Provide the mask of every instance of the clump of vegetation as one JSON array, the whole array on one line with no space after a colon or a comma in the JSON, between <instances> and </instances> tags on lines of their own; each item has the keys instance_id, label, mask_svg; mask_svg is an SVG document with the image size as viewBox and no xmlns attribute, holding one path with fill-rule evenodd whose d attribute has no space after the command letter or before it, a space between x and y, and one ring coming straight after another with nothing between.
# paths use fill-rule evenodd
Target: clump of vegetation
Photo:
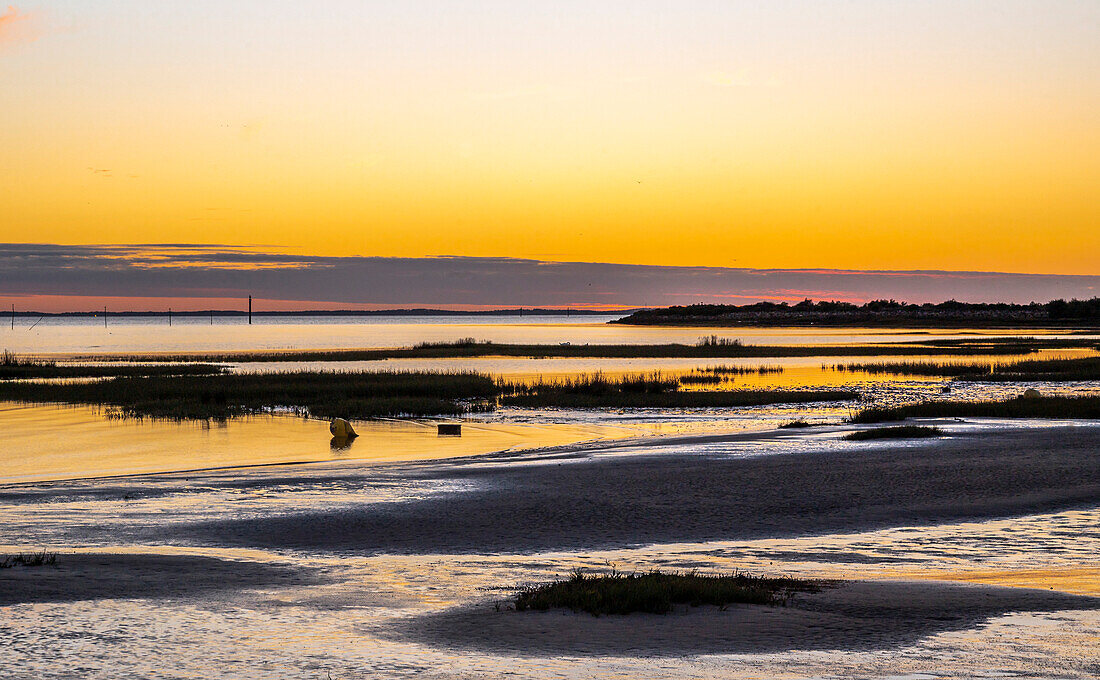
<instances>
[{"instance_id":1,"label":"clump of vegetation","mask_svg":"<svg viewBox=\"0 0 1100 680\"><path fill-rule=\"evenodd\" d=\"M472 372L317 372L304 371L266 374L232 374L208 376L148 377L125 377L87 383L0 383L0 400L89 404L108 407L110 415L121 417L147 417L169 419L218 419L283 410L303 416L357 418L452 415L491 408L499 389L490 377Z\"/></svg>"},{"instance_id":2,"label":"clump of vegetation","mask_svg":"<svg viewBox=\"0 0 1100 680\"><path fill-rule=\"evenodd\" d=\"M724 376L711 374L686 374L679 377L680 383L685 385L698 384L720 384L726 379Z\"/></svg>"},{"instance_id":3,"label":"clump of vegetation","mask_svg":"<svg viewBox=\"0 0 1100 680\"><path fill-rule=\"evenodd\" d=\"M871 408L862 410L851 418L852 423L872 423L903 420L910 417L983 417L1006 418L1095 419L1100 419L1100 395L1058 396L1029 398L1018 397L1000 401L967 402L963 401L934 401L893 408Z\"/></svg>"},{"instance_id":4,"label":"clump of vegetation","mask_svg":"<svg viewBox=\"0 0 1100 680\"><path fill-rule=\"evenodd\" d=\"M665 378L658 373L630 375L619 378L608 378L599 373L552 381L538 381L531 383L501 383L503 405L531 408L548 407L577 408L673 408L736 407L783 403L798 403L851 400L859 397L855 392L839 390L736 390L714 391L679 391L680 381Z\"/></svg>"},{"instance_id":5,"label":"clump of vegetation","mask_svg":"<svg viewBox=\"0 0 1100 680\"><path fill-rule=\"evenodd\" d=\"M918 438L940 437L943 433L938 427L920 426L893 426L853 432L842 438L850 441L861 441L887 439Z\"/></svg>"},{"instance_id":6,"label":"clump of vegetation","mask_svg":"<svg viewBox=\"0 0 1100 680\"><path fill-rule=\"evenodd\" d=\"M853 415L848 421L857 424L869 424L874 423L905 420L907 417L906 411L902 408L872 407L861 410Z\"/></svg>"},{"instance_id":7,"label":"clump of vegetation","mask_svg":"<svg viewBox=\"0 0 1100 680\"><path fill-rule=\"evenodd\" d=\"M704 575L693 571L684 573L653 571L642 573L587 574L575 569L568 579L523 588L515 597L515 608L519 611L565 608L594 615L625 614L636 612L660 614L670 612L674 604L726 606L739 603L762 605L784 605L798 592L816 592L833 584L828 582L786 577L767 577L738 572L732 574Z\"/></svg>"},{"instance_id":8,"label":"clump of vegetation","mask_svg":"<svg viewBox=\"0 0 1100 680\"><path fill-rule=\"evenodd\" d=\"M46 550L36 552L22 553L11 556L6 556L0 560L0 569L10 568L17 566L30 567L47 566L56 564L58 556L56 552L50 552Z\"/></svg>"},{"instance_id":9,"label":"clump of vegetation","mask_svg":"<svg viewBox=\"0 0 1100 680\"><path fill-rule=\"evenodd\" d=\"M784 370L782 366L777 365L744 366L730 365L719 365L696 369L701 373L706 373L720 375L743 375L756 374L761 375L782 373Z\"/></svg>"},{"instance_id":10,"label":"clump of vegetation","mask_svg":"<svg viewBox=\"0 0 1100 680\"><path fill-rule=\"evenodd\" d=\"M961 380L996 382L1035 380L1052 381L1100 380L1100 357L1086 357L1073 359L1040 359L1009 362L971 363L922 361L912 362L882 362L833 365L834 370L851 372L858 371L875 374L914 375L946 377L954 377Z\"/></svg>"},{"instance_id":11,"label":"clump of vegetation","mask_svg":"<svg viewBox=\"0 0 1100 680\"><path fill-rule=\"evenodd\" d=\"M29 358L24 358L13 352L5 349L0 354L0 367L38 366L54 365L54 362Z\"/></svg>"},{"instance_id":12,"label":"clump of vegetation","mask_svg":"<svg viewBox=\"0 0 1100 680\"><path fill-rule=\"evenodd\" d=\"M718 335L701 336L696 344L700 347L742 347L743 343L740 339L719 337Z\"/></svg>"},{"instance_id":13,"label":"clump of vegetation","mask_svg":"<svg viewBox=\"0 0 1100 680\"><path fill-rule=\"evenodd\" d=\"M539 379L533 382L515 382L503 381L499 383L502 394L506 396L556 393L561 394L573 394L596 395L624 393L646 393L651 394L671 392L679 389L679 381L673 378L666 378L659 370L651 373L630 374L617 377L609 377L599 372L552 380Z\"/></svg>"},{"instance_id":14,"label":"clump of vegetation","mask_svg":"<svg viewBox=\"0 0 1100 680\"><path fill-rule=\"evenodd\" d=\"M784 423L778 426L781 429L799 429L812 427L813 425L803 419L799 419Z\"/></svg>"},{"instance_id":15,"label":"clump of vegetation","mask_svg":"<svg viewBox=\"0 0 1100 680\"><path fill-rule=\"evenodd\" d=\"M5 350L0 356L0 380L71 378L91 378L127 376L176 375L209 375L224 372L223 368L215 365L190 363L182 364L110 365L60 365L54 361L20 356L12 352Z\"/></svg>"},{"instance_id":16,"label":"clump of vegetation","mask_svg":"<svg viewBox=\"0 0 1100 680\"><path fill-rule=\"evenodd\" d=\"M459 348L475 348L479 346L490 346L494 343L488 340L478 340L472 337L466 337L453 341L427 341L418 343L413 347L416 349L436 349Z\"/></svg>"},{"instance_id":17,"label":"clump of vegetation","mask_svg":"<svg viewBox=\"0 0 1100 680\"><path fill-rule=\"evenodd\" d=\"M702 359L812 357L945 355L1024 355L1043 349L1098 348L1097 340L1077 339L1042 339L996 338L985 340L946 340L874 345L747 345L734 341L689 345L673 343L650 345L556 344L500 344L468 338L454 342L423 343L415 347L366 349L218 352L220 353L91 355L79 359L93 361L158 362L301 362L324 361L375 361L391 359L428 358L460 358L494 356L598 358L698 358Z\"/></svg>"}]
</instances>

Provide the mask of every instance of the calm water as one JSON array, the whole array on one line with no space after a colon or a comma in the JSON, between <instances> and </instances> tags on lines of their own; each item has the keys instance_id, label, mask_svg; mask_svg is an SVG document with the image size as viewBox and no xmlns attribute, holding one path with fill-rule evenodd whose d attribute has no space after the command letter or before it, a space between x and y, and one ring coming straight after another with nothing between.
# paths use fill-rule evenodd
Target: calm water
<instances>
[{"instance_id":1,"label":"calm water","mask_svg":"<svg viewBox=\"0 0 1100 680\"><path fill-rule=\"evenodd\" d=\"M48 317L40 320L17 318L15 328L0 323L0 348L22 353L61 355L105 353L168 352L404 347L423 342L452 341L469 337L501 343L555 344L565 342L576 344L628 344L695 343L700 337L713 334L757 344L877 343L993 335L1052 335L1038 330L966 330L755 328L750 329L633 327L606 324L621 315L600 316L476 317L257 317L252 325L238 318L206 320L199 318L174 318L170 327L166 317L141 318L109 317L105 328L101 319Z\"/></svg>"},{"instance_id":2,"label":"calm water","mask_svg":"<svg viewBox=\"0 0 1100 680\"><path fill-rule=\"evenodd\" d=\"M418 474L445 459L509 451L509 455L466 459L493 465L535 465L552 455L563 464L615 438L636 445L615 455L698 454L709 456L787 455L811 446L847 447L833 427L768 443L714 441L655 447L656 437L766 431L795 418L836 425L858 404L845 402L732 409L503 410L466 419L463 438L438 437L431 422L391 420L356 424L361 436L349 447L332 446L325 422L278 415L235 420L220 425L108 420L96 408L0 404L0 555L42 546L74 554L201 556L310 570L326 576L322 585L296 583L166 599L116 598L0 607L0 664L8 677L445 678L1087 677L1100 666L1100 612L1009 613L969 631L934 634L903 650L725 655L654 659L620 656L580 658L449 650L400 639L389 632L408 618L501 597L501 587L560 576L575 567L752 569L841 578L950 579L1100 594L1100 509L1094 507L988 521L776 540L654 545L627 550L511 555L367 556L319 551L254 550L180 538L173 528L190 522L327 511L462 492L470 482ZM873 343L984 335L982 331L642 328L608 326L591 317L490 318L309 318L257 322L184 320L109 320L107 329L91 320L43 320L37 327L0 328L0 348L39 354L404 346L466 337L522 343L690 343L710 333L766 344ZM846 387L861 393L861 404L891 404L939 398L946 380L843 373L822 366L839 360L809 358L716 360L489 359L290 364L236 364L232 370L341 369L471 369L511 378L660 370L674 375L717 363L783 365L783 373L736 377L731 387ZM1100 383L951 383L950 398L977 399L1012 396L1031 386L1047 393L1098 393ZM949 423L952 432L984 427L1050 427L1050 423ZM375 481L365 485L322 482L325 474L358 475ZM541 447L566 446L551 454Z\"/></svg>"}]
</instances>

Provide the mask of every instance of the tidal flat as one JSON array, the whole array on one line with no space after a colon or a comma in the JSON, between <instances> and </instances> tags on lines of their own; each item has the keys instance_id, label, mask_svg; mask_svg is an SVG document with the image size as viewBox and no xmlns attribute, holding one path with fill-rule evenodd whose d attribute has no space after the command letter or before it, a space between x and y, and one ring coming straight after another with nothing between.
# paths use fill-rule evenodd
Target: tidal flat
<instances>
[{"instance_id":1,"label":"tidal flat","mask_svg":"<svg viewBox=\"0 0 1100 680\"><path fill-rule=\"evenodd\" d=\"M606 382L660 370L663 377L644 383L661 394L676 379L682 394L751 389L850 392L856 399L792 403L577 407L514 404L446 419L462 425L462 437L438 437L435 418L356 419L357 440L339 443L329 436L327 422L279 410L209 421L110 419L95 405L1 404L6 427L0 490L0 558L46 550L54 563L0 569L0 664L15 678L110 677L525 678L978 677L1091 677L1100 672L1100 489L1100 422L1086 413L912 413L906 427L937 428L937 438L846 440L877 427L851 422L861 409L1013 400L1030 387L1044 399L1095 399L1100 387L1093 379L1045 381L1041 370L997 383L831 369L812 357L725 361L618 359ZM591 575L666 573L712 575L742 573L830 585L766 603L674 601L665 613L602 614L552 607L545 611L516 611L517 593L569 577L576 569ZM489 376L477 385L574 383L593 391L591 364L569 359L497 358L487 372L482 359L448 359L450 367ZM1050 348L1044 339L1027 361L1091 357L1088 347ZM589 326L562 324L552 332L581 338ZM958 360L1002 362L1006 354L963 355ZM680 381L690 375L724 375L721 383ZM983 338L964 334L943 338L949 347ZM228 376L256 374L231 364Z\"/></svg>"}]
</instances>

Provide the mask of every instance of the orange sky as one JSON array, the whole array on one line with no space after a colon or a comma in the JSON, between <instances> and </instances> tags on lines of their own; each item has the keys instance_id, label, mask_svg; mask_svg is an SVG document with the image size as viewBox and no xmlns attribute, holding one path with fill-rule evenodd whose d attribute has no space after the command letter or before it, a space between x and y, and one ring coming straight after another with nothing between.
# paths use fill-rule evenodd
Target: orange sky
<instances>
[{"instance_id":1,"label":"orange sky","mask_svg":"<svg viewBox=\"0 0 1100 680\"><path fill-rule=\"evenodd\" d=\"M778 3L752 8L717 2L550 3L537 10L508 3L401 3L400 8L339 1L311 11L289 3L83 3L74 1L21 5L0 17L0 241L62 243L245 243L308 255L415 256L458 255L677 265L970 270L1073 274L1100 274L1100 50L1098 5L1072 2Z\"/></svg>"}]
</instances>

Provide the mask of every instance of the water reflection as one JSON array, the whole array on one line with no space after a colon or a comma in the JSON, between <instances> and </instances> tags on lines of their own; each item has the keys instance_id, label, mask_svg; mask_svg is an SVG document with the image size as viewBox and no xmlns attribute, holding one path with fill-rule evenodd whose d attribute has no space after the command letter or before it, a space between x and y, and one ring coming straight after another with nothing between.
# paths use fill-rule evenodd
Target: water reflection
<instances>
[{"instance_id":1,"label":"water reflection","mask_svg":"<svg viewBox=\"0 0 1100 680\"><path fill-rule=\"evenodd\" d=\"M409 346L422 342L445 342L467 337L501 343L534 344L653 344L672 343L693 344L702 336L716 334L724 338L738 338L752 344L879 343L969 337L1015 335L1061 337L1067 333L1042 329L963 329L811 328L649 327L610 325L605 322L621 317L620 313L603 316L553 316L411 317L407 316L335 317L260 317L252 326L242 319L218 318L213 325L202 319L183 318L170 327L159 318L117 318L105 329L97 319L75 318L47 318L33 329L0 327L0 346L20 353L63 354L154 352L182 352L393 347Z\"/></svg>"},{"instance_id":2,"label":"water reflection","mask_svg":"<svg viewBox=\"0 0 1100 680\"><path fill-rule=\"evenodd\" d=\"M350 450L356 438L355 436L349 437L341 437L333 436L330 441L330 449L335 453L345 453Z\"/></svg>"}]
</instances>

